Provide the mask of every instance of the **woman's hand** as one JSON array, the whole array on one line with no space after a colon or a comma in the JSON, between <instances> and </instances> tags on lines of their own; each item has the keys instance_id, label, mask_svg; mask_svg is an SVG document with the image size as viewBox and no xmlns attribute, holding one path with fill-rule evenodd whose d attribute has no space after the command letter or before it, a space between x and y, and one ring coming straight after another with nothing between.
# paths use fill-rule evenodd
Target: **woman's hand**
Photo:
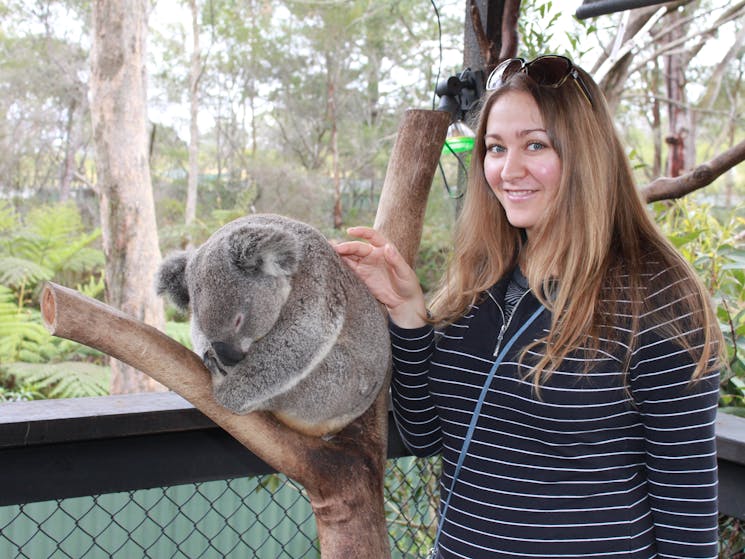
<instances>
[{"instance_id":1,"label":"woman's hand","mask_svg":"<svg viewBox=\"0 0 745 559\"><path fill-rule=\"evenodd\" d=\"M353 227L348 229L347 234L365 241L350 241L334 245L335 250L365 284L373 295L386 306L392 321L402 328L413 328L425 325L426 308L422 291L416 274L403 258L394 245L390 243L376 230L366 227Z\"/></svg>"}]
</instances>

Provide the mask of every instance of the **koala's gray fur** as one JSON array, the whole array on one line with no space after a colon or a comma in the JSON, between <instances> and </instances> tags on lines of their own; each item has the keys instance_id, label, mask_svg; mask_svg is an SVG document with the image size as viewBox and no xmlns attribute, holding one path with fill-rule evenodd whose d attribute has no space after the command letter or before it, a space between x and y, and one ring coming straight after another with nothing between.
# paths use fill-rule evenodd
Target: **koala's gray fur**
<instances>
[{"instance_id":1,"label":"koala's gray fur","mask_svg":"<svg viewBox=\"0 0 745 559\"><path fill-rule=\"evenodd\" d=\"M236 414L268 409L289 426L305 434L322 435L338 431L368 409L385 383L390 365L390 344L385 313L360 280L344 264L322 234L309 225L277 215L261 214L240 218L220 228L197 250L170 254L159 267L155 288L161 294L167 293L178 307L191 310L191 331L193 347L211 372L215 399Z\"/></svg>"}]
</instances>

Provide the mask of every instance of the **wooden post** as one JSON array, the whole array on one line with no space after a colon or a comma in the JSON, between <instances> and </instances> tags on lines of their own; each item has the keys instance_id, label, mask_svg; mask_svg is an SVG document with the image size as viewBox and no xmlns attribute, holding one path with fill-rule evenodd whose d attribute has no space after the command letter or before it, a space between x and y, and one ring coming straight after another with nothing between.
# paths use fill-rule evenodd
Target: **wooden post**
<instances>
[{"instance_id":1,"label":"wooden post","mask_svg":"<svg viewBox=\"0 0 745 559\"><path fill-rule=\"evenodd\" d=\"M408 110L398 134L389 163L377 211L374 227L396 246L408 263L413 266L421 238L426 205L434 175L450 121L450 114L444 111Z\"/></svg>"},{"instance_id":2,"label":"wooden post","mask_svg":"<svg viewBox=\"0 0 745 559\"><path fill-rule=\"evenodd\" d=\"M198 356L161 332L113 308L65 287L50 283L43 290L41 305L45 324L54 335L74 340L104 352L144 372L182 396L268 464L305 486L315 514L322 555L325 559L385 559L390 557L383 499L383 484L387 435L387 390L382 390L376 401L366 413L330 440L305 436L290 430L267 413L235 414L217 404L213 397L209 373ZM435 111L408 111L403 120L389 166L375 224L412 262L420 239L426 200L449 122L449 114Z\"/></svg>"}]
</instances>

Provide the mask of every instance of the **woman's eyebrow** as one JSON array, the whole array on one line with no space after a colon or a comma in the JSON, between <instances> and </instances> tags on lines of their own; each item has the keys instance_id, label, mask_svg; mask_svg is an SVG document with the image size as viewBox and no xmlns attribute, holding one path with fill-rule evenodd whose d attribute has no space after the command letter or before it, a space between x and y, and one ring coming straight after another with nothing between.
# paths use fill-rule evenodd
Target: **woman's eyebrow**
<instances>
[{"instance_id":1,"label":"woman's eyebrow","mask_svg":"<svg viewBox=\"0 0 745 559\"><path fill-rule=\"evenodd\" d=\"M528 135L532 133L539 132L547 135L547 130L543 128L532 128L530 129L526 129L518 131L516 135L520 137ZM501 139L502 135L499 133L486 133L484 137L489 138Z\"/></svg>"}]
</instances>

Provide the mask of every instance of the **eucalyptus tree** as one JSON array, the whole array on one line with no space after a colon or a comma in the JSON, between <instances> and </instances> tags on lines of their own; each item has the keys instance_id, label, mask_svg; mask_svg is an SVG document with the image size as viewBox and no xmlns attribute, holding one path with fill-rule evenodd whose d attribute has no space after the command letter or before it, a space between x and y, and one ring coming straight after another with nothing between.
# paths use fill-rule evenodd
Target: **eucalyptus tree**
<instances>
[{"instance_id":1,"label":"eucalyptus tree","mask_svg":"<svg viewBox=\"0 0 745 559\"><path fill-rule=\"evenodd\" d=\"M91 108L104 254L106 258L105 275L105 296L108 303L130 315L151 325L163 327L163 303L154 292L152 281L161 258L159 247L150 174L147 123L145 54L148 6L147 0L95 0L93 4L91 74ZM124 363L112 361L112 392L136 392L157 388L157 383Z\"/></svg>"},{"instance_id":2,"label":"eucalyptus tree","mask_svg":"<svg viewBox=\"0 0 745 559\"><path fill-rule=\"evenodd\" d=\"M0 111L5 117L0 123L0 191L7 196L21 194L25 198L35 195L53 199L67 199L74 186L90 186L90 176L86 168L88 154L88 45L85 24L90 11L86 3L75 0L56 0L34 3L13 0L4 3L0 16Z\"/></svg>"},{"instance_id":3,"label":"eucalyptus tree","mask_svg":"<svg viewBox=\"0 0 745 559\"><path fill-rule=\"evenodd\" d=\"M385 160L398 118L406 107L429 105L439 53L437 20L430 4L411 1L386 1L356 0L351 2L306 3L287 1L288 15L282 23L283 35L291 38L277 78L283 85L270 97L276 108L274 123L285 152L291 154L305 169L323 169L330 178L330 190L333 198L332 223L335 228L341 227L344 217L342 191L354 189L365 178L376 183L373 171Z\"/></svg>"}]
</instances>

